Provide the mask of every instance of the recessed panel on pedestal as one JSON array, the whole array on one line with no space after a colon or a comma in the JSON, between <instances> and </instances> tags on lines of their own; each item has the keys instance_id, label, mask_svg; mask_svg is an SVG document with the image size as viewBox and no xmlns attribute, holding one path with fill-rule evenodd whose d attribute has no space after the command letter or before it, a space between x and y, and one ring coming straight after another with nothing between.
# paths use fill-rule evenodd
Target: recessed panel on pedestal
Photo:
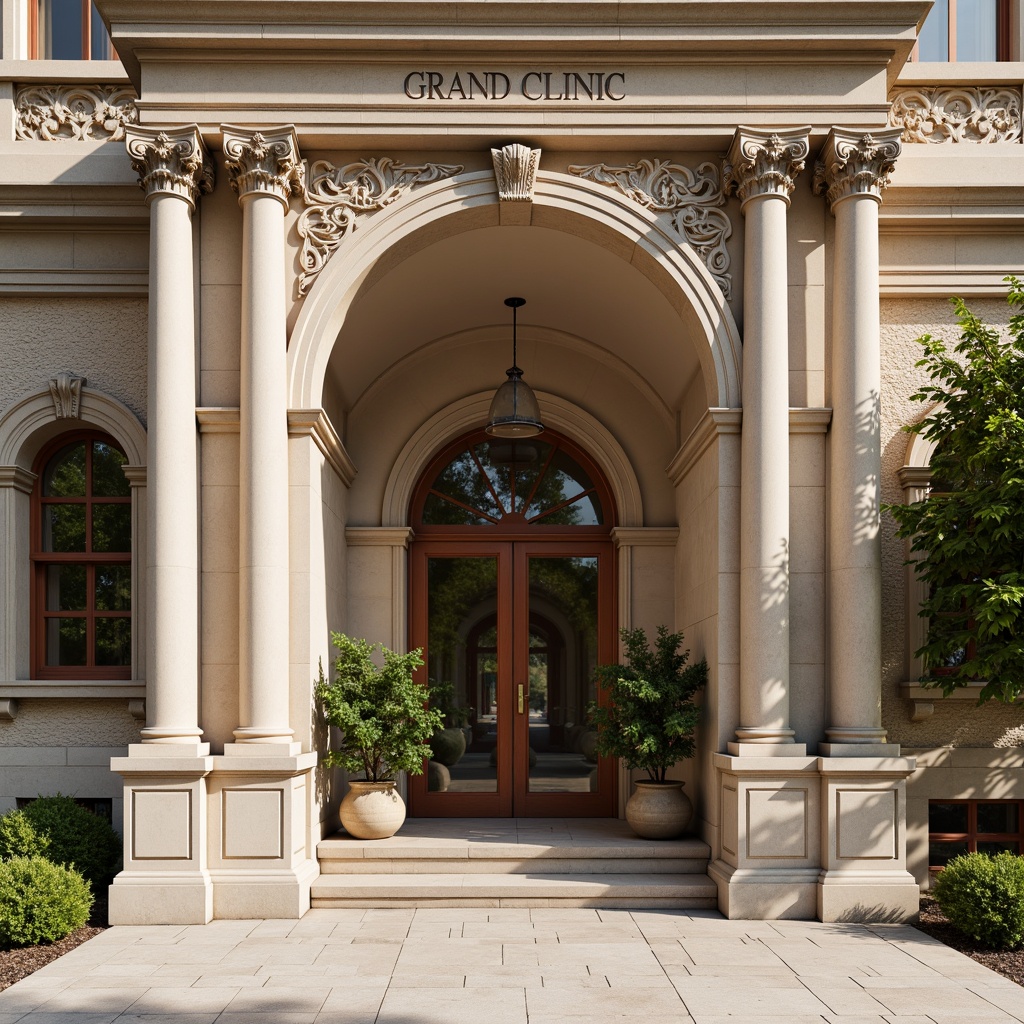
<instances>
[{"instance_id":1,"label":"recessed panel on pedestal","mask_svg":"<svg viewBox=\"0 0 1024 1024\"><path fill-rule=\"evenodd\" d=\"M247 789L224 789L222 793L223 821L222 838L222 859L281 859L283 855L283 792L279 789Z\"/></svg>"},{"instance_id":2,"label":"recessed panel on pedestal","mask_svg":"<svg viewBox=\"0 0 1024 1024\"><path fill-rule=\"evenodd\" d=\"M892 860L898 857L899 819L898 793L894 791L881 791L874 789L837 789L836 794L836 851L838 859L861 859Z\"/></svg>"},{"instance_id":3,"label":"recessed panel on pedestal","mask_svg":"<svg viewBox=\"0 0 1024 1024\"><path fill-rule=\"evenodd\" d=\"M808 855L808 791L803 788L760 788L746 790L747 804L746 811L747 857L751 859L805 859Z\"/></svg>"},{"instance_id":4,"label":"recessed panel on pedestal","mask_svg":"<svg viewBox=\"0 0 1024 1024\"><path fill-rule=\"evenodd\" d=\"M192 856L192 795L190 790L136 790L131 793L132 807L132 860L190 860Z\"/></svg>"}]
</instances>

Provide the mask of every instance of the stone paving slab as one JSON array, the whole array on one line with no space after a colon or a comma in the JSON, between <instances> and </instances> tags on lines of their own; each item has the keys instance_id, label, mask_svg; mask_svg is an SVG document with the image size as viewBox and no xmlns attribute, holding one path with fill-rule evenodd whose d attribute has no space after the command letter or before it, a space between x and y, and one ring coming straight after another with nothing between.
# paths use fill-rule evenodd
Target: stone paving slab
<instances>
[{"instance_id":1,"label":"stone paving slab","mask_svg":"<svg viewBox=\"0 0 1024 1024\"><path fill-rule=\"evenodd\" d=\"M312 910L300 921L218 921L205 926L112 928L0 994L0 1024L633 1024L1015 1024L1024 1024L1024 989L908 926L728 921L712 911L431 908L427 909Z\"/></svg>"}]
</instances>

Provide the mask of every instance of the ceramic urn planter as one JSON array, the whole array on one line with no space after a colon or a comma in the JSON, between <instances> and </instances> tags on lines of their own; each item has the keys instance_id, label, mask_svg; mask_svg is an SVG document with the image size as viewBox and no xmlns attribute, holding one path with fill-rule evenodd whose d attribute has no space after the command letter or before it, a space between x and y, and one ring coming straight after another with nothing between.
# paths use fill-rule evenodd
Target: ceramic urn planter
<instances>
[{"instance_id":1,"label":"ceramic urn planter","mask_svg":"<svg viewBox=\"0 0 1024 1024\"><path fill-rule=\"evenodd\" d=\"M684 782L669 780L664 782L638 781L635 785L635 791L626 804L626 820L636 834L643 838L654 839L668 839L680 836L689 825L693 812L692 803L683 791Z\"/></svg>"},{"instance_id":2,"label":"ceramic urn planter","mask_svg":"<svg viewBox=\"0 0 1024 1024\"><path fill-rule=\"evenodd\" d=\"M389 838L397 832L406 818L406 806L396 790L394 781L386 782L349 781L349 789L340 806L340 816L343 827L355 839L378 839Z\"/></svg>"}]
</instances>

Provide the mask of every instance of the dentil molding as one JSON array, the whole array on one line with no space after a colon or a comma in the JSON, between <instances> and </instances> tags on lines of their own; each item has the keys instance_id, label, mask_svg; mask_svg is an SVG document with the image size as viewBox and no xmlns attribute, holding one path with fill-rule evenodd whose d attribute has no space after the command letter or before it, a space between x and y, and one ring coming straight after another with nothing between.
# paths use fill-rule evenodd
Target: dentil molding
<instances>
[{"instance_id":1,"label":"dentil molding","mask_svg":"<svg viewBox=\"0 0 1024 1024\"><path fill-rule=\"evenodd\" d=\"M887 187L901 149L899 128L880 129L868 134L859 130L834 127L827 137L820 156L816 162L813 185L816 194L824 194L830 207L845 198L856 195L868 195L880 202L882 191Z\"/></svg>"},{"instance_id":2,"label":"dentil molding","mask_svg":"<svg viewBox=\"0 0 1024 1024\"><path fill-rule=\"evenodd\" d=\"M272 195L287 206L290 196L303 193L304 169L299 154L297 137L293 125L284 125L266 128L261 131L226 124L221 126L223 137L223 146L231 187L241 199L252 193Z\"/></svg>"},{"instance_id":3,"label":"dentil molding","mask_svg":"<svg viewBox=\"0 0 1024 1024\"><path fill-rule=\"evenodd\" d=\"M788 203L795 184L795 179L804 168L809 151L809 126L772 131L741 126L736 130L725 161L724 172L726 193L735 192L743 205L749 200L763 196L781 197Z\"/></svg>"},{"instance_id":4,"label":"dentil molding","mask_svg":"<svg viewBox=\"0 0 1024 1024\"><path fill-rule=\"evenodd\" d=\"M510 144L500 148L492 148L491 153L500 202L532 202L536 184L536 180L541 151L521 144Z\"/></svg>"},{"instance_id":5,"label":"dentil molding","mask_svg":"<svg viewBox=\"0 0 1024 1024\"><path fill-rule=\"evenodd\" d=\"M1018 87L981 88L971 87L924 87L900 88L890 94L889 125L901 129L901 142L929 144L1017 142L1021 140L1021 120L1022 90Z\"/></svg>"},{"instance_id":6,"label":"dentil molding","mask_svg":"<svg viewBox=\"0 0 1024 1024\"><path fill-rule=\"evenodd\" d=\"M15 138L27 141L118 141L124 138L126 127L138 121L136 94L132 88L121 85L26 85L18 88L15 97Z\"/></svg>"},{"instance_id":7,"label":"dentil molding","mask_svg":"<svg viewBox=\"0 0 1024 1024\"><path fill-rule=\"evenodd\" d=\"M641 159L635 163L615 166L603 164L569 166L568 171L585 179L617 188L629 198L653 212L668 214L674 230L692 246L705 263L727 299L731 296L730 256L725 244L732 232L732 225L726 213L721 208L727 202L718 168L712 162L703 162L693 170L683 165L655 159Z\"/></svg>"},{"instance_id":8,"label":"dentil molding","mask_svg":"<svg viewBox=\"0 0 1024 1024\"><path fill-rule=\"evenodd\" d=\"M130 126L125 130L126 146L133 168L139 176L139 183L149 198L159 194L169 194L185 200L194 206L200 193L207 194L213 190L214 168L205 150L197 125L193 124L180 128L167 130Z\"/></svg>"},{"instance_id":9,"label":"dentil molding","mask_svg":"<svg viewBox=\"0 0 1024 1024\"><path fill-rule=\"evenodd\" d=\"M355 227L358 215L380 210L389 205L414 186L450 177L463 171L463 165L427 163L409 166L388 156L352 162L339 168L326 160L316 161L310 166L302 196L306 208L299 217L297 229L302 241L299 295L307 294L332 253Z\"/></svg>"}]
</instances>

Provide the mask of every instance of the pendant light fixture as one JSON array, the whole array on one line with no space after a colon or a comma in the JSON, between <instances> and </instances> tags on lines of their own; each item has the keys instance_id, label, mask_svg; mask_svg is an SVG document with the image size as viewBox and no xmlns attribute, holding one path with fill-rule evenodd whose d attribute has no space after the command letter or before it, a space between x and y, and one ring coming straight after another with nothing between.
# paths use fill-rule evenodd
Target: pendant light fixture
<instances>
[{"instance_id":1,"label":"pendant light fixture","mask_svg":"<svg viewBox=\"0 0 1024 1024\"><path fill-rule=\"evenodd\" d=\"M507 372L507 380L501 384L492 400L485 429L488 434L496 437L519 438L535 436L544 430L537 401L531 389L522 378L523 372L517 365L517 309L524 305L526 300L520 297L511 297L504 300L505 305L513 309L513 365Z\"/></svg>"}]
</instances>

